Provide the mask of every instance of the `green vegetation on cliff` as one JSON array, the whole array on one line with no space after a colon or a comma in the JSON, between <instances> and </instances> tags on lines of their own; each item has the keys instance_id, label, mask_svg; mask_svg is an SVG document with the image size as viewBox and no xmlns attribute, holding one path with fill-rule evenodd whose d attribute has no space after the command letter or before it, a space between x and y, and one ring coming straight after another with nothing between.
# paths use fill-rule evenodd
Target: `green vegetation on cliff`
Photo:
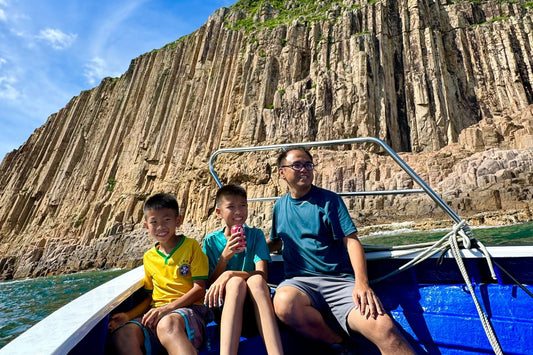
<instances>
[{"instance_id":1,"label":"green vegetation on cliff","mask_svg":"<svg viewBox=\"0 0 533 355\"><path fill-rule=\"evenodd\" d=\"M320 1L312 0L240 0L228 8L233 13L238 13L237 20L228 21L226 16L226 27L233 30L244 30L248 33L261 30L267 28L275 28L281 25L288 24L297 19L304 24L305 22L312 23L335 18L343 11L355 10L365 6L372 6L380 1L376 0L358 1L334 0L324 0ZM513 4L519 2L516 0L450 0L454 3L465 2L470 2L475 4L490 3L503 4L508 3ZM533 7L533 1L524 1L521 6L525 8Z\"/></svg>"},{"instance_id":2,"label":"green vegetation on cliff","mask_svg":"<svg viewBox=\"0 0 533 355\"><path fill-rule=\"evenodd\" d=\"M303 22L316 22L328 19L329 15L339 10L352 10L362 7L358 4L347 7L342 0L317 1L312 0L240 0L229 8L233 12L238 12L245 16L231 23L226 23L227 27L233 30L238 30L245 29L247 33L267 28L274 28L284 24L288 24L294 20L297 19ZM368 4L373 3L369 0Z\"/></svg>"}]
</instances>

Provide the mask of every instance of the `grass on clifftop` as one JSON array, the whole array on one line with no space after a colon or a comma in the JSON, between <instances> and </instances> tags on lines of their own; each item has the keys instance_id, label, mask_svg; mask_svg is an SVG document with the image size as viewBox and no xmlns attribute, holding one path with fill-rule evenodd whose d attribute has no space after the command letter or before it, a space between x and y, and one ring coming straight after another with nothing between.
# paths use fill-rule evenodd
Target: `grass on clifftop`
<instances>
[{"instance_id":1,"label":"grass on clifftop","mask_svg":"<svg viewBox=\"0 0 533 355\"><path fill-rule=\"evenodd\" d=\"M337 9L341 11L352 10L358 9L364 6L371 6L379 2L379 0L353 1L353 5L347 6L343 0L240 0L229 7L230 11L243 13L245 17L232 23L226 22L226 27L232 30L244 30L248 33L261 30L267 28L275 28L281 25L288 24L297 19L303 22L313 23L328 19L333 12L335 17L341 12L335 13ZM518 0L452 0L452 2L469 2L477 4L488 3L494 3L498 4L509 3L516 3ZM524 1L521 7L528 8L533 7L533 1Z\"/></svg>"},{"instance_id":2,"label":"grass on clifftop","mask_svg":"<svg viewBox=\"0 0 533 355\"><path fill-rule=\"evenodd\" d=\"M247 33L267 28L274 28L284 24L288 24L295 19L300 19L306 22L316 22L328 19L328 11L336 5L339 9L347 10L351 10L362 7L359 5L354 5L348 8L344 5L342 0L331 0L327 1L305 0L240 0L229 8L232 12L240 12L244 13L246 17L230 24L226 23L227 27L233 30L238 30L245 29ZM261 16L265 18L264 21L260 20ZM371 3L376 1L369 1Z\"/></svg>"}]
</instances>

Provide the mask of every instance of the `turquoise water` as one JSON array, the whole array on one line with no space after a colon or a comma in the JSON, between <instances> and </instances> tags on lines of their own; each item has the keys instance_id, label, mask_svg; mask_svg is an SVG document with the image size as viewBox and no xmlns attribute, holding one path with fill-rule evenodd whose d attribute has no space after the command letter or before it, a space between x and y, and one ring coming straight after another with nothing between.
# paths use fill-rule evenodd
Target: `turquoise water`
<instances>
[{"instance_id":1,"label":"turquoise water","mask_svg":"<svg viewBox=\"0 0 533 355\"><path fill-rule=\"evenodd\" d=\"M533 222L499 227L471 227L474 237L487 246L506 245L513 245L517 246L524 245L533 245ZM450 229L444 230L422 231L404 230L389 231L371 234L362 238L362 244L379 245L402 245L436 241L448 233Z\"/></svg>"},{"instance_id":2,"label":"turquoise water","mask_svg":"<svg viewBox=\"0 0 533 355\"><path fill-rule=\"evenodd\" d=\"M93 288L125 272L125 270L114 270L112 271L88 272L75 274L0 282L0 348L4 346L15 337L60 307Z\"/></svg>"},{"instance_id":3,"label":"turquoise water","mask_svg":"<svg viewBox=\"0 0 533 355\"><path fill-rule=\"evenodd\" d=\"M89 272L67 275L0 282L0 348L21 333L63 305L91 289L125 272L125 270ZM473 232L475 237L486 245L533 245L533 222L503 227L487 228L474 228ZM404 230L399 231L378 233L363 238L363 244L398 245L435 241L448 231L432 231L416 232Z\"/></svg>"}]
</instances>

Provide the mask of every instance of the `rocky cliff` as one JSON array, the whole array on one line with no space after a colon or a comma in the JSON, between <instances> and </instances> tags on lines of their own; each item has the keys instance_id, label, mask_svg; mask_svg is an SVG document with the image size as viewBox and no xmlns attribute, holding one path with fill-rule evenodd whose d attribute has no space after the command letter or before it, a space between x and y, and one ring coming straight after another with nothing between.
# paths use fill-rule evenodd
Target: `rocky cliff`
<instances>
[{"instance_id":1,"label":"rocky cliff","mask_svg":"<svg viewBox=\"0 0 533 355\"><path fill-rule=\"evenodd\" d=\"M119 78L105 78L98 87L81 93L55 114L18 149L7 155L0 166L0 280L97 268L132 266L138 264L145 249L153 243L142 230L142 205L148 195L165 190L177 194L185 220L184 233L199 240L218 225L212 214L216 185L208 170L209 156L219 148L371 136L386 140L457 212L486 223L530 220L533 194L533 103L532 6L531 1L446 1L442 0L322 1L240 1L229 8L220 8L196 32L133 60L127 72ZM377 149L364 146L314 150L318 165L317 184L336 191L417 187ZM346 200L359 226L418 218L444 218L432 201L421 196L410 199L397 195L384 197L357 197ZM222 181L246 185L252 197L285 193L274 169L275 151L254 156L242 154L220 157L216 162ZM250 204L250 223L268 232L271 204Z\"/></svg>"}]
</instances>

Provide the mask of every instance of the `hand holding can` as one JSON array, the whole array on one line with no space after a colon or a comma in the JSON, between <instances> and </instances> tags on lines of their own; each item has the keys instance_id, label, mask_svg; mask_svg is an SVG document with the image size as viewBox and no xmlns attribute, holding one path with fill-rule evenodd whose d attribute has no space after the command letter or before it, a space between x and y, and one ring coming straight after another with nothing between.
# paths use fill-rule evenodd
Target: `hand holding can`
<instances>
[{"instance_id":1,"label":"hand holding can","mask_svg":"<svg viewBox=\"0 0 533 355\"><path fill-rule=\"evenodd\" d=\"M245 249L247 245L246 243L246 239L244 231L244 226L239 224L235 225L233 225L231 229L231 234L239 233L241 237L240 246L239 250L240 249L243 250Z\"/></svg>"}]
</instances>

